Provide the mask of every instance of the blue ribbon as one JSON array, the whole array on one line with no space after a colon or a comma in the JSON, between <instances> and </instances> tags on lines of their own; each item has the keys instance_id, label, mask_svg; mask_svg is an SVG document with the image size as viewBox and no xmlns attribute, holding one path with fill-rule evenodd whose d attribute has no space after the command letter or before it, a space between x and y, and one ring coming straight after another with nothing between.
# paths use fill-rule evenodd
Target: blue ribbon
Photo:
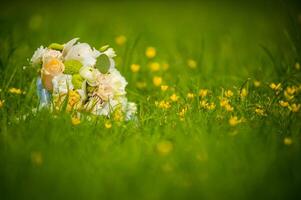
<instances>
[{"instance_id":1,"label":"blue ribbon","mask_svg":"<svg viewBox=\"0 0 301 200\"><path fill-rule=\"evenodd\" d=\"M40 109L46 107L48 107L51 103L51 96L50 94L43 86L41 78L39 77L37 80L37 94L39 98L40 102L39 107Z\"/></svg>"}]
</instances>

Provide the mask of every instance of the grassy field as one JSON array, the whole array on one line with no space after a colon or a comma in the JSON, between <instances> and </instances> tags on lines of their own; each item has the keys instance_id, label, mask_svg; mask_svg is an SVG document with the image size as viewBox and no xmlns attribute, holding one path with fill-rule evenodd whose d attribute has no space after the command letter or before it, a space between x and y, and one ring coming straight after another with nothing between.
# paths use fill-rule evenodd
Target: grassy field
<instances>
[{"instance_id":1,"label":"grassy field","mask_svg":"<svg viewBox=\"0 0 301 200\"><path fill-rule=\"evenodd\" d=\"M301 71L300 67L301 59L300 7L294 3L256 2L249 3L209 1L205 2L116 2L112 3L88 2L6 3L0 9L0 199L289 199L300 199L301 171ZM80 42L86 42L97 48L109 43L117 52L116 65L129 83L127 87L128 98L138 104L137 121L126 122L102 117L83 118L79 124L73 123L69 113L51 113L45 109L39 112L32 111L38 106L35 84L38 74L37 69L30 66L29 61L35 49L41 45L46 46L53 42L64 43L75 37L80 37ZM151 59L145 55L155 51L155 56Z\"/></svg>"}]
</instances>

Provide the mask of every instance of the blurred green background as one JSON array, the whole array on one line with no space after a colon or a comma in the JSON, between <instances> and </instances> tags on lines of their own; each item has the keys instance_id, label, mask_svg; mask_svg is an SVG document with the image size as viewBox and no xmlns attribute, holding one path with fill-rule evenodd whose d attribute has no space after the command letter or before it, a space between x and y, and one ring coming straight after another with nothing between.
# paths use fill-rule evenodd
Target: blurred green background
<instances>
[{"instance_id":1,"label":"blurred green background","mask_svg":"<svg viewBox=\"0 0 301 200\"><path fill-rule=\"evenodd\" d=\"M192 109L185 122L180 122L175 108L169 116L154 107L154 101L163 97L157 88L153 87L151 79L154 75L148 69L149 60L145 56L145 49L150 46L156 47L157 55L153 61L169 63L169 70L157 72L169 86L173 86L182 98L189 91L196 91L200 88L210 88L216 97L221 88L238 89L248 79L260 80L264 86L273 81L278 82L286 81L296 84L300 83L300 73L296 76L293 67L301 58L300 33L301 11L298 1L115 1L9 1L2 4L0 10L0 98L5 100L5 107L0 110L0 199L255 199L300 199L301 172L300 149L300 113L290 116L272 113L270 118L259 118L247 113L238 113L251 120L243 126L232 128L218 118L223 118L224 113L206 113ZM97 48L107 44L113 47L118 55L116 59L117 67L129 82L127 89L129 100L137 102L139 110L138 117L139 123L114 124L111 129L104 129L103 121L83 123L76 127L72 126L69 114L63 114L55 117L46 112L31 114L23 120L23 116L37 106L37 98L35 94L35 79L38 75L37 70L30 67L28 61L37 47L55 42L64 43L75 37L80 37L80 42L86 42ZM7 90L12 87L21 88L27 94L19 97L8 94ZM138 75L131 72L130 67L132 63L139 63L142 69ZM284 136L290 136L295 141L291 147L283 145ZM190 69L186 63L189 58L195 60L198 64L196 69ZM115 38L121 35L126 37L126 44L116 45ZM264 104L267 89L262 89L258 98L260 103ZM138 81L146 82L147 87L143 89L135 87ZM192 108L197 108L198 102Z\"/></svg>"}]
</instances>

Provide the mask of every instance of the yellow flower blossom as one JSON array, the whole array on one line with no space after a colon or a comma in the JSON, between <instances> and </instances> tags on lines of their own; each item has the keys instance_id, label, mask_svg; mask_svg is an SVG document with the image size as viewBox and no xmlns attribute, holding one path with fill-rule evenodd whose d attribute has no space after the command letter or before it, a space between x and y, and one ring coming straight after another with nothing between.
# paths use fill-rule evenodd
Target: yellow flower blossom
<instances>
[{"instance_id":1,"label":"yellow flower blossom","mask_svg":"<svg viewBox=\"0 0 301 200\"><path fill-rule=\"evenodd\" d=\"M231 112L235 109L233 108L229 103L224 106L224 107L226 111Z\"/></svg>"},{"instance_id":2,"label":"yellow flower blossom","mask_svg":"<svg viewBox=\"0 0 301 200\"><path fill-rule=\"evenodd\" d=\"M161 70L160 69L160 63L156 62L151 62L149 65L151 71L154 72Z\"/></svg>"},{"instance_id":3,"label":"yellow flower blossom","mask_svg":"<svg viewBox=\"0 0 301 200\"><path fill-rule=\"evenodd\" d=\"M229 120L229 124L232 126L235 126L242 122L242 119L238 119L238 117L236 116L231 116Z\"/></svg>"},{"instance_id":4,"label":"yellow flower blossom","mask_svg":"<svg viewBox=\"0 0 301 200\"><path fill-rule=\"evenodd\" d=\"M147 86L146 82L137 82L136 85L137 88L142 89L146 87Z\"/></svg>"},{"instance_id":5,"label":"yellow flower blossom","mask_svg":"<svg viewBox=\"0 0 301 200\"><path fill-rule=\"evenodd\" d=\"M195 95L194 93L189 93L191 92L187 93L187 97L188 99L192 99L196 96Z\"/></svg>"},{"instance_id":6,"label":"yellow flower blossom","mask_svg":"<svg viewBox=\"0 0 301 200\"><path fill-rule=\"evenodd\" d=\"M215 109L216 106L215 103L211 102L212 103L207 102L207 100L201 100L200 103L200 107L204 109L211 110Z\"/></svg>"},{"instance_id":7,"label":"yellow flower blossom","mask_svg":"<svg viewBox=\"0 0 301 200\"><path fill-rule=\"evenodd\" d=\"M81 123L81 122L80 118L76 117L72 117L71 120L71 121L73 125L77 125Z\"/></svg>"},{"instance_id":8,"label":"yellow flower blossom","mask_svg":"<svg viewBox=\"0 0 301 200\"><path fill-rule=\"evenodd\" d=\"M208 94L208 90L206 89L200 89L199 94L200 97L203 98L207 96Z\"/></svg>"},{"instance_id":9,"label":"yellow flower blossom","mask_svg":"<svg viewBox=\"0 0 301 200\"><path fill-rule=\"evenodd\" d=\"M164 100L163 100L158 103L156 103L159 108L164 109L169 109L171 106L169 102Z\"/></svg>"},{"instance_id":10,"label":"yellow flower blossom","mask_svg":"<svg viewBox=\"0 0 301 200\"><path fill-rule=\"evenodd\" d=\"M248 93L247 89L243 88L240 93L240 97L243 98L247 96L248 94Z\"/></svg>"},{"instance_id":11,"label":"yellow flower blossom","mask_svg":"<svg viewBox=\"0 0 301 200\"><path fill-rule=\"evenodd\" d=\"M221 99L220 102L220 106L223 107L224 107L229 104L229 100L227 99Z\"/></svg>"},{"instance_id":12,"label":"yellow flower blossom","mask_svg":"<svg viewBox=\"0 0 301 200\"><path fill-rule=\"evenodd\" d=\"M293 142L292 138L288 137L285 137L283 141L284 144L288 146L292 144Z\"/></svg>"},{"instance_id":13,"label":"yellow flower blossom","mask_svg":"<svg viewBox=\"0 0 301 200\"><path fill-rule=\"evenodd\" d=\"M110 121L106 121L104 125L106 129L110 129L112 126L112 125Z\"/></svg>"},{"instance_id":14,"label":"yellow flower blossom","mask_svg":"<svg viewBox=\"0 0 301 200\"><path fill-rule=\"evenodd\" d=\"M215 103L211 102L211 103L207 105L207 109L210 110L216 109L214 108L216 107Z\"/></svg>"},{"instance_id":15,"label":"yellow flower blossom","mask_svg":"<svg viewBox=\"0 0 301 200\"><path fill-rule=\"evenodd\" d=\"M289 105L289 103L285 101L281 100L280 102L279 100L279 104L283 107L288 107Z\"/></svg>"},{"instance_id":16,"label":"yellow flower blossom","mask_svg":"<svg viewBox=\"0 0 301 200\"><path fill-rule=\"evenodd\" d=\"M179 95L178 97L175 93L171 95L170 98L173 102L174 102L178 101L179 97Z\"/></svg>"},{"instance_id":17,"label":"yellow flower blossom","mask_svg":"<svg viewBox=\"0 0 301 200\"><path fill-rule=\"evenodd\" d=\"M160 142L156 145L156 147L157 151L160 155L165 156L170 154L173 149L173 145L172 142L168 141L162 141Z\"/></svg>"},{"instance_id":18,"label":"yellow flower blossom","mask_svg":"<svg viewBox=\"0 0 301 200\"><path fill-rule=\"evenodd\" d=\"M270 86L270 88L276 91L281 89L281 83L275 84L276 83L271 83Z\"/></svg>"},{"instance_id":19,"label":"yellow flower blossom","mask_svg":"<svg viewBox=\"0 0 301 200\"><path fill-rule=\"evenodd\" d=\"M36 166L41 166L43 163L43 157L41 152L32 152L31 155L31 160L32 164L34 164Z\"/></svg>"},{"instance_id":20,"label":"yellow flower blossom","mask_svg":"<svg viewBox=\"0 0 301 200\"><path fill-rule=\"evenodd\" d=\"M183 108L182 108L178 114L180 119L180 120L184 120L185 115L188 109L189 108L185 107Z\"/></svg>"},{"instance_id":21,"label":"yellow flower blossom","mask_svg":"<svg viewBox=\"0 0 301 200\"><path fill-rule=\"evenodd\" d=\"M9 92L13 94L19 94L17 95L21 94L22 94L22 93L21 89L15 88L11 88L10 87Z\"/></svg>"},{"instance_id":22,"label":"yellow flower blossom","mask_svg":"<svg viewBox=\"0 0 301 200\"><path fill-rule=\"evenodd\" d=\"M257 107L255 110L255 113L260 116L265 116L266 115L264 110L261 108Z\"/></svg>"},{"instance_id":23,"label":"yellow flower blossom","mask_svg":"<svg viewBox=\"0 0 301 200\"><path fill-rule=\"evenodd\" d=\"M156 55L156 49L153 47L149 47L147 48L145 53L146 57L150 58L154 58Z\"/></svg>"},{"instance_id":24,"label":"yellow flower blossom","mask_svg":"<svg viewBox=\"0 0 301 200\"><path fill-rule=\"evenodd\" d=\"M197 66L197 62L196 61L192 59L188 59L187 62L188 67L191 67L189 68L195 69Z\"/></svg>"},{"instance_id":25,"label":"yellow flower blossom","mask_svg":"<svg viewBox=\"0 0 301 200\"><path fill-rule=\"evenodd\" d=\"M225 96L228 97L232 97L233 96L233 92L230 90L226 90L225 92Z\"/></svg>"},{"instance_id":26,"label":"yellow flower blossom","mask_svg":"<svg viewBox=\"0 0 301 200\"><path fill-rule=\"evenodd\" d=\"M296 91L296 87L292 86L291 87L287 87L285 91L288 95L294 95L294 94Z\"/></svg>"},{"instance_id":27,"label":"yellow flower blossom","mask_svg":"<svg viewBox=\"0 0 301 200\"><path fill-rule=\"evenodd\" d=\"M255 87L260 87L261 86L261 82L257 80L253 80L255 81L253 83Z\"/></svg>"},{"instance_id":28,"label":"yellow flower blossom","mask_svg":"<svg viewBox=\"0 0 301 200\"><path fill-rule=\"evenodd\" d=\"M165 71L169 69L169 64L167 63L163 63L162 65L162 69Z\"/></svg>"},{"instance_id":29,"label":"yellow flower blossom","mask_svg":"<svg viewBox=\"0 0 301 200\"><path fill-rule=\"evenodd\" d=\"M119 108L116 108L113 114L113 118L115 122L116 121L119 122L124 121L124 115L122 111L121 106L117 107Z\"/></svg>"},{"instance_id":30,"label":"yellow flower blossom","mask_svg":"<svg viewBox=\"0 0 301 200\"><path fill-rule=\"evenodd\" d=\"M296 103L292 104L288 107L292 112L298 112L300 109L301 105L299 104L294 104Z\"/></svg>"},{"instance_id":31,"label":"yellow flower blossom","mask_svg":"<svg viewBox=\"0 0 301 200\"><path fill-rule=\"evenodd\" d=\"M208 104L209 105L207 101L208 100L201 100L200 103L201 108L207 108Z\"/></svg>"},{"instance_id":32,"label":"yellow flower blossom","mask_svg":"<svg viewBox=\"0 0 301 200\"><path fill-rule=\"evenodd\" d=\"M159 86L162 84L162 77L156 76L154 76L153 79L153 84L158 87Z\"/></svg>"},{"instance_id":33,"label":"yellow flower blossom","mask_svg":"<svg viewBox=\"0 0 301 200\"><path fill-rule=\"evenodd\" d=\"M5 101L4 100L0 100L0 108L2 108L4 104Z\"/></svg>"},{"instance_id":34,"label":"yellow flower blossom","mask_svg":"<svg viewBox=\"0 0 301 200\"><path fill-rule=\"evenodd\" d=\"M124 35L119 35L121 36L117 36L115 39L115 43L120 46L124 45L126 43L127 39Z\"/></svg>"},{"instance_id":35,"label":"yellow flower blossom","mask_svg":"<svg viewBox=\"0 0 301 200\"><path fill-rule=\"evenodd\" d=\"M300 70L300 63L297 62L295 65L295 68L298 70Z\"/></svg>"},{"instance_id":36,"label":"yellow flower blossom","mask_svg":"<svg viewBox=\"0 0 301 200\"><path fill-rule=\"evenodd\" d=\"M161 90L164 91L168 90L169 86L167 85L161 85Z\"/></svg>"},{"instance_id":37,"label":"yellow flower blossom","mask_svg":"<svg viewBox=\"0 0 301 200\"><path fill-rule=\"evenodd\" d=\"M130 68L132 69L130 70L134 73L137 73L140 69L140 65L136 64L132 64Z\"/></svg>"}]
</instances>

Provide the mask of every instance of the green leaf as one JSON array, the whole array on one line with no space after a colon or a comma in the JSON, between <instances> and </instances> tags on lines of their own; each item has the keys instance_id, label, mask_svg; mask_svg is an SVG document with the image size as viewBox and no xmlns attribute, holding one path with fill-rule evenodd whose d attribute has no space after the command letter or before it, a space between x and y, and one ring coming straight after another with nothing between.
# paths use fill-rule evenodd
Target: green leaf
<instances>
[{"instance_id":1,"label":"green leaf","mask_svg":"<svg viewBox=\"0 0 301 200\"><path fill-rule=\"evenodd\" d=\"M64 73L67 74L71 74L71 75L79 73L80 68L82 67L82 63L80 61L76 60L68 60L64 62L65 68Z\"/></svg>"},{"instance_id":2,"label":"green leaf","mask_svg":"<svg viewBox=\"0 0 301 200\"><path fill-rule=\"evenodd\" d=\"M105 45L101 47L100 46L99 51L103 52L107 50L109 47L109 45Z\"/></svg>"},{"instance_id":3,"label":"green leaf","mask_svg":"<svg viewBox=\"0 0 301 200\"><path fill-rule=\"evenodd\" d=\"M104 54L102 54L98 57L96 65L96 68L98 68L100 72L104 74L107 73L110 67L110 60L108 56Z\"/></svg>"},{"instance_id":4,"label":"green leaf","mask_svg":"<svg viewBox=\"0 0 301 200\"><path fill-rule=\"evenodd\" d=\"M65 46L57 43L53 43L49 45L48 48L61 51L61 49L62 51L64 47Z\"/></svg>"}]
</instances>

